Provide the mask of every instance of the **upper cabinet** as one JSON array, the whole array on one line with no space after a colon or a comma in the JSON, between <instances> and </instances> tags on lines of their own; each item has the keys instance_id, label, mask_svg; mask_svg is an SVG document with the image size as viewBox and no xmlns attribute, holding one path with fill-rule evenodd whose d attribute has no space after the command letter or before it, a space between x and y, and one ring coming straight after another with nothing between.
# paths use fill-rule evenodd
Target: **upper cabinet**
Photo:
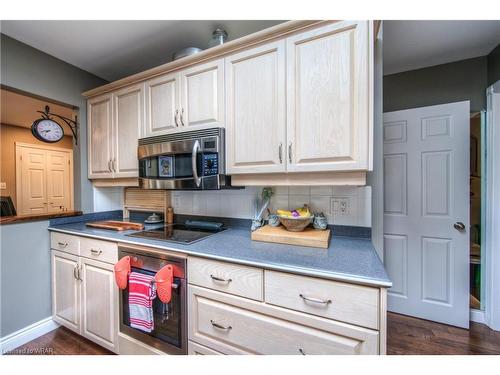
<instances>
[{"instance_id":1,"label":"upper cabinet","mask_svg":"<svg viewBox=\"0 0 500 375\"><path fill-rule=\"evenodd\" d=\"M267 44L232 55L225 59L226 73L226 99L227 111L226 134L227 168L228 174L282 172L286 171L286 131L285 50L285 41L281 40Z\"/></svg>"},{"instance_id":2,"label":"upper cabinet","mask_svg":"<svg viewBox=\"0 0 500 375\"><path fill-rule=\"evenodd\" d=\"M180 124L178 117L180 104L180 92L179 75L176 73L169 74L149 80L145 84L146 110L146 124L143 135L144 137L148 137L176 131Z\"/></svg>"},{"instance_id":3,"label":"upper cabinet","mask_svg":"<svg viewBox=\"0 0 500 375\"><path fill-rule=\"evenodd\" d=\"M180 71L181 96L180 121L185 130L197 129L209 127L224 127L224 60L220 59L211 62L199 65Z\"/></svg>"},{"instance_id":4,"label":"upper cabinet","mask_svg":"<svg viewBox=\"0 0 500 375\"><path fill-rule=\"evenodd\" d=\"M368 29L368 21L362 22L340 22L287 38L287 109L288 171L320 171L367 170L369 153L368 141L370 126L369 34Z\"/></svg>"},{"instance_id":5,"label":"upper cabinet","mask_svg":"<svg viewBox=\"0 0 500 375\"><path fill-rule=\"evenodd\" d=\"M88 145L89 179L96 179L123 178L137 177L138 173L137 151L138 139L143 128L144 120L144 84L137 84L117 91L112 94L107 94L88 100Z\"/></svg>"},{"instance_id":6,"label":"upper cabinet","mask_svg":"<svg viewBox=\"0 0 500 375\"><path fill-rule=\"evenodd\" d=\"M174 73L170 73L147 81L145 85L146 95L146 125L142 136L147 137L190 130L224 126L224 70L223 59L191 67Z\"/></svg>"},{"instance_id":7,"label":"upper cabinet","mask_svg":"<svg viewBox=\"0 0 500 375\"><path fill-rule=\"evenodd\" d=\"M112 94L106 94L101 96L90 99L87 104L87 108L88 124L87 128L88 136L88 158L89 178L111 178L113 174L111 166L112 156Z\"/></svg>"}]
</instances>

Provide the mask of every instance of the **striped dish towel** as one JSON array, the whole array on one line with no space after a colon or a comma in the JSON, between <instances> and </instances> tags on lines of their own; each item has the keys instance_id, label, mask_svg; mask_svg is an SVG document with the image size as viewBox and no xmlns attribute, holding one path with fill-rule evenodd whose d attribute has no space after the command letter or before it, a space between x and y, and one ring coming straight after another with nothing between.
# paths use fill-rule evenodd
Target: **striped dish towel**
<instances>
[{"instance_id":1,"label":"striped dish towel","mask_svg":"<svg viewBox=\"0 0 500 375\"><path fill-rule=\"evenodd\" d=\"M147 332L151 332L154 328L154 318L152 305L153 301L156 296L156 285L152 283L155 277L135 272L131 272L129 276L129 301L130 323L131 327Z\"/></svg>"}]
</instances>

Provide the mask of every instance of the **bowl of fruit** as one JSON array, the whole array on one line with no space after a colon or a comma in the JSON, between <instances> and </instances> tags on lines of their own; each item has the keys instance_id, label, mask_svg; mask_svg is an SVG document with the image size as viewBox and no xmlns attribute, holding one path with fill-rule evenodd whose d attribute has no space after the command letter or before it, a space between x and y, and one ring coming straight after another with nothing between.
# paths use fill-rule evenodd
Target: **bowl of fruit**
<instances>
[{"instance_id":1,"label":"bowl of fruit","mask_svg":"<svg viewBox=\"0 0 500 375\"><path fill-rule=\"evenodd\" d=\"M314 216L309 210L308 206L304 205L303 207L292 211L286 210L277 210L277 215L279 218L280 222L288 231L297 232L303 231L313 220Z\"/></svg>"}]
</instances>

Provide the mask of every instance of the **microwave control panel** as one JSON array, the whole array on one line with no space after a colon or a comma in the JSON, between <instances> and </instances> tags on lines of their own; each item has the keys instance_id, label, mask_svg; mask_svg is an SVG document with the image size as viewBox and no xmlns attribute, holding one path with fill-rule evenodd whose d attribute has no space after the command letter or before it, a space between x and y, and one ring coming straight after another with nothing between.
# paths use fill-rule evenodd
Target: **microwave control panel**
<instances>
[{"instance_id":1,"label":"microwave control panel","mask_svg":"<svg viewBox=\"0 0 500 375\"><path fill-rule=\"evenodd\" d=\"M203 159L202 158L203 165L203 176L208 176L217 175L218 173L218 154L216 153L206 153L202 155Z\"/></svg>"}]
</instances>

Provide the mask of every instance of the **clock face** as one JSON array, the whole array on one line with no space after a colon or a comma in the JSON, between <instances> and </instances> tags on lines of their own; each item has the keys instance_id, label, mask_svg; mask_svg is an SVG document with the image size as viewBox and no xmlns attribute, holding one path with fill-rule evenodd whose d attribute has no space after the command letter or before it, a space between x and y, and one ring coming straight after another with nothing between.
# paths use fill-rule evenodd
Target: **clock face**
<instances>
[{"instance_id":1,"label":"clock face","mask_svg":"<svg viewBox=\"0 0 500 375\"><path fill-rule=\"evenodd\" d=\"M32 131L34 136L38 139L45 142L52 143L57 142L63 138L64 134L63 128L56 122L49 119L42 119L34 122L32 126Z\"/></svg>"}]
</instances>

